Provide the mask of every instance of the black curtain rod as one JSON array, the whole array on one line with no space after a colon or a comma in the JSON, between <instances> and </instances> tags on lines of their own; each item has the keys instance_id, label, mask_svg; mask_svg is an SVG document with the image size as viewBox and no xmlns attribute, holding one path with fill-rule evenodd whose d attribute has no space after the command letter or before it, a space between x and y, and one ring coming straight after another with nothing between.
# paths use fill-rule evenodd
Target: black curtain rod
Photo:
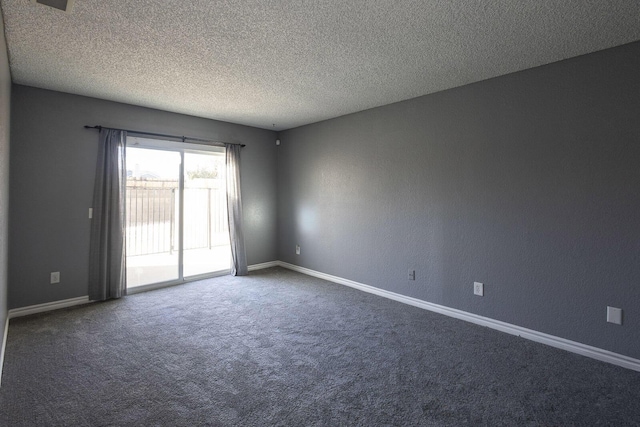
<instances>
[{"instance_id":1,"label":"black curtain rod","mask_svg":"<svg viewBox=\"0 0 640 427\"><path fill-rule=\"evenodd\" d=\"M216 144L220 145L224 145L225 143L213 141L205 139L188 137L184 136L180 136L165 134L155 133L133 130L121 129L106 127L100 125L94 126L85 125L84 128L91 129L96 129L99 131L103 129L107 129L118 130L141 135L161 137L177 139L181 139L183 143L187 141L187 140L192 141L204 142ZM246 144L228 143L234 145L239 145L244 148Z\"/></svg>"}]
</instances>

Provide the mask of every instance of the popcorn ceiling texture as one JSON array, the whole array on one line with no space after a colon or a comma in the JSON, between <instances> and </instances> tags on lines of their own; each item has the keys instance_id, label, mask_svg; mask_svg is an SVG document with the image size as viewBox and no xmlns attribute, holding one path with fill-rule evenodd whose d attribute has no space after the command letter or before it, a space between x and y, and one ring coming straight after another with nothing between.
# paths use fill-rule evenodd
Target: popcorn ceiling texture
<instances>
[{"instance_id":1,"label":"popcorn ceiling texture","mask_svg":"<svg viewBox=\"0 0 640 427\"><path fill-rule=\"evenodd\" d=\"M491 0L470 2L466 0L381 0L258 1L236 0L77 0L70 14L24 0L0 0L5 21L13 82L22 84L276 130L287 129L399 101L639 40L640 36L640 2L625 0L596 1L570 0L542 0L526 2Z\"/></svg>"}]
</instances>

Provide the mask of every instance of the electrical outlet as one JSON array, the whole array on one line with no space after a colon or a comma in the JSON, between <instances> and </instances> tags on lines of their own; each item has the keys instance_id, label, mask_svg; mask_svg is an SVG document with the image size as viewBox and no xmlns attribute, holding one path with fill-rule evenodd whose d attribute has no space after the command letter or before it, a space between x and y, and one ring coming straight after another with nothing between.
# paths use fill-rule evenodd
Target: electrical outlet
<instances>
[{"instance_id":1,"label":"electrical outlet","mask_svg":"<svg viewBox=\"0 0 640 427\"><path fill-rule=\"evenodd\" d=\"M622 309L613 307L607 306L607 322L619 325L622 325Z\"/></svg>"},{"instance_id":2,"label":"electrical outlet","mask_svg":"<svg viewBox=\"0 0 640 427\"><path fill-rule=\"evenodd\" d=\"M484 287L483 283L478 282L474 282L474 294L479 296L483 296L484 294Z\"/></svg>"},{"instance_id":3,"label":"electrical outlet","mask_svg":"<svg viewBox=\"0 0 640 427\"><path fill-rule=\"evenodd\" d=\"M298 246L297 244L295 249L296 251L296 255L300 255L301 251L299 244Z\"/></svg>"},{"instance_id":4,"label":"electrical outlet","mask_svg":"<svg viewBox=\"0 0 640 427\"><path fill-rule=\"evenodd\" d=\"M408 280L412 280L411 281L415 280L415 270L409 269L408 272Z\"/></svg>"},{"instance_id":5,"label":"electrical outlet","mask_svg":"<svg viewBox=\"0 0 640 427\"><path fill-rule=\"evenodd\" d=\"M50 275L50 284L55 284L60 283L60 272L51 272Z\"/></svg>"}]
</instances>

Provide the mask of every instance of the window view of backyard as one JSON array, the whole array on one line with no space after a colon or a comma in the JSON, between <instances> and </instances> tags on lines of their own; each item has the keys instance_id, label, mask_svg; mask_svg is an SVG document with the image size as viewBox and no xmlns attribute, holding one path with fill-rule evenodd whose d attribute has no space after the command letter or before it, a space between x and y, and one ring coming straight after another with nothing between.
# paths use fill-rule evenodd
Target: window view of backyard
<instances>
[{"instance_id":1,"label":"window view of backyard","mask_svg":"<svg viewBox=\"0 0 640 427\"><path fill-rule=\"evenodd\" d=\"M193 276L228 270L230 265L230 254L226 207L226 191L223 153L210 152L172 151L131 147L127 147L126 223L127 277L128 288L161 282L176 281ZM180 165L184 157L184 177L183 218L180 218ZM180 252L182 246L182 258Z\"/></svg>"}]
</instances>

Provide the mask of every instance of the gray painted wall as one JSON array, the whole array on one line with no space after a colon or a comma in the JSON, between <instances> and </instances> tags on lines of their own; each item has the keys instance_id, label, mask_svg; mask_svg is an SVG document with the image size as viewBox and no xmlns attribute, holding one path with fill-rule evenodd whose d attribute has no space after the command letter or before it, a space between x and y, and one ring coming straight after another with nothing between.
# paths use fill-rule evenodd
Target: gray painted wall
<instances>
[{"instance_id":1,"label":"gray painted wall","mask_svg":"<svg viewBox=\"0 0 640 427\"><path fill-rule=\"evenodd\" d=\"M249 265L276 260L276 161L275 132L265 130L51 91L14 84L12 99L10 229L9 308L15 308L87 295L89 235L88 209L91 205L98 136L97 131L84 129L84 125L93 124L205 138L226 142L244 142L241 168L246 246ZM61 271L61 284L48 284L51 271Z\"/></svg>"},{"instance_id":2,"label":"gray painted wall","mask_svg":"<svg viewBox=\"0 0 640 427\"><path fill-rule=\"evenodd\" d=\"M4 335L7 313L8 274L9 212L9 191L10 121L11 81L6 44L4 33L2 14L0 10L0 341ZM0 348L0 360L2 360L2 348Z\"/></svg>"},{"instance_id":3,"label":"gray painted wall","mask_svg":"<svg viewBox=\"0 0 640 427\"><path fill-rule=\"evenodd\" d=\"M279 259L308 268L634 357L640 359L640 42L581 57L279 133L282 143L278 150ZM606 305L624 308L624 326L605 323ZM485 282L485 297L473 296L472 282ZM408 268L416 269L416 281L407 281ZM295 244L301 244L301 255L295 256Z\"/></svg>"}]
</instances>

